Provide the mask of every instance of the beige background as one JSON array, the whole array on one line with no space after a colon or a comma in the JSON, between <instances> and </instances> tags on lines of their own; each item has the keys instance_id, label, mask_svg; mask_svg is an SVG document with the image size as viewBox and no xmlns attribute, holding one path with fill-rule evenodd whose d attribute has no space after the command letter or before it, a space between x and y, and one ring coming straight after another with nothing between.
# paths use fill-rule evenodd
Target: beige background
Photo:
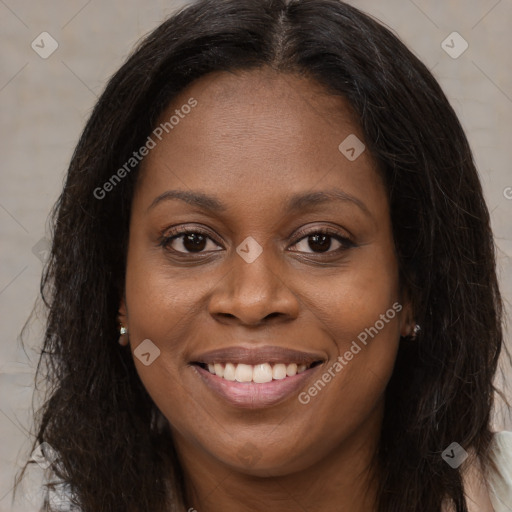
<instances>
[{"instance_id":1,"label":"beige background","mask_svg":"<svg viewBox=\"0 0 512 512\"><path fill-rule=\"evenodd\" d=\"M24 353L18 341L20 331L30 312L37 294L44 255L47 216L62 187L62 181L75 144L87 118L106 81L121 64L136 41L185 2L149 0L109 1L85 0L33 2L28 0L0 0L1 65L0 72L1 144L0 199L0 324L2 328L0 338L0 512L37 510L29 501L12 508L10 503L14 472L27 452L29 445L26 435L30 426L28 413L32 398L35 350ZM470 140L491 212L499 253L500 276L510 318L512 291L512 187L511 157L512 77L510 57L512 9L512 0L454 0L442 2L435 0L363 0L350 2L385 22L433 70L458 114ZM42 59L31 47L32 41L43 31L50 33L60 46L48 59ZM440 45L454 31L458 31L470 46L459 58L453 60ZM28 346L38 348L42 323L35 322L28 333ZM512 422L498 413L494 428L512 430ZM37 468L31 472L35 490L43 472Z\"/></svg>"}]
</instances>

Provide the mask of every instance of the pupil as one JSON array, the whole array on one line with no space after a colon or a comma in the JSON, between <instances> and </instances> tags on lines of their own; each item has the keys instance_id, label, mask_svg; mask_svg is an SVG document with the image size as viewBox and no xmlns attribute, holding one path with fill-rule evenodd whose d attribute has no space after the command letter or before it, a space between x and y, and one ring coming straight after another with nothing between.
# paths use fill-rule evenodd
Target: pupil
<instances>
[{"instance_id":1,"label":"pupil","mask_svg":"<svg viewBox=\"0 0 512 512\"><path fill-rule=\"evenodd\" d=\"M185 235L184 239L183 244L186 249L191 252L204 250L205 246L205 238L203 235L196 233L191 233L186 235Z\"/></svg>"},{"instance_id":2,"label":"pupil","mask_svg":"<svg viewBox=\"0 0 512 512\"><path fill-rule=\"evenodd\" d=\"M315 234L308 237L310 238L308 243L310 248L313 250L318 249L317 253L318 252L323 252L327 251L330 247L331 243L330 242L330 235L324 234Z\"/></svg>"}]
</instances>

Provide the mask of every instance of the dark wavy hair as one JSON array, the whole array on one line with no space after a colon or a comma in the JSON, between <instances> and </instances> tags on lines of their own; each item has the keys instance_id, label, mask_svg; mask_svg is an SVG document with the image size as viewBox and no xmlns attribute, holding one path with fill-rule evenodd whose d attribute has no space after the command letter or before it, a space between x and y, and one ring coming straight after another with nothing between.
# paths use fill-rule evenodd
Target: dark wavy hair
<instances>
[{"instance_id":1,"label":"dark wavy hair","mask_svg":"<svg viewBox=\"0 0 512 512\"><path fill-rule=\"evenodd\" d=\"M394 371L387 389L384 418L376 463L379 469L378 511L383 512L437 512L444 498L459 512L467 512L461 468L454 470L440 457L443 450L455 440L490 467L491 416L496 390L493 382L502 345L502 305L495 269L495 251L488 212L468 141L452 107L430 72L387 27L339 0L201 0L176 13L147 36L110 80L83 131L70 164L64 188L51 214L53 245L41 282L41 295L49 315L36 377L43 375L48 389L43 406L37 410L34 447L46 441L61 457L51 469L58 478L70 485L83 512L184 510L184 482L169 428L139 379L130 353L118 345L117 311L123 293L131 201L137 178L136 167L101 201L93 193L142 146L169 102L193 81L211 72L247 70L268 66L281 73L306 77L321 84L330 94L344 96L354 108L368 147L386 184L402 285L412 300L416 321L423 327L416 343L401 340Z\"/></svg>"}]
</instances>

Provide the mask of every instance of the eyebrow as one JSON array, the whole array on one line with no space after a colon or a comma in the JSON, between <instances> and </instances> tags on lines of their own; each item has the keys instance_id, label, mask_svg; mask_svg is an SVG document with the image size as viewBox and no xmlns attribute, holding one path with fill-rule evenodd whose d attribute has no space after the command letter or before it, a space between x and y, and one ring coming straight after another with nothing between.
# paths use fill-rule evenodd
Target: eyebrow
<instances>
[{"instance_id":1,"label":"eyebrow","mask_svg":"<svg viewBox=\"0 0 512 512\"><path fill-rule=\"evenodd\" d=\"M337 201L348 202L354 204L367 215L371 216L370 212L366 205L358 198L339 189L333 189L326 191L318 191L301 194L295 194L288 199L285 204L286 211L296 211L305 209L309 207L324 204L331 201ZM155 198L147 209L147 213L161 202L171 200L180 200L192 205L214 213L224 212L228 207L215 197L196 191L170 190L161 194Z\"/></svg>"}]
</instances>

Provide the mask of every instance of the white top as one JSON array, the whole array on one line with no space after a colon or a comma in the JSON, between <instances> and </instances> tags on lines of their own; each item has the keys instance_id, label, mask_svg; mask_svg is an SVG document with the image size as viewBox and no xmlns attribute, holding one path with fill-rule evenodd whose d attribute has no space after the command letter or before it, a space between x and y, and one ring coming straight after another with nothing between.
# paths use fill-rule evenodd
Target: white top
<instances>
[{"instance_id":1,"label":"white top","mask_svg":"<svg viewBox=\"0 0 512 512\"><path fill-rule=\"evenodd\" d=\"M498 469L498 472L492 472L485 483L479 466L472 466L464 478L467 488L467 503L469 512L512 512L512 432L502 431L494 434L491 446L491 455ZM80 512L78 508L70 507L69 498L70 493L68 484L60 484L55 492L48 491L47 498L56 511L73 511ZM450 512L454 510L444 506L443 512Z\"/></svg>"},{"instance_id":2,"label":"white top","mask_svg":"<svg viewBox=\"0 0 512 512\"><path fill-rule=\"evenodd\" d=\"M492 450L493 458L499 470L499 473L493 473L487 481L488 495L495 512L512 512L512 432L506 431L494 433L492 445ZM485 512L482 507L477 509L473 507L470 511Z\"/></svg>"}]
</instances>

